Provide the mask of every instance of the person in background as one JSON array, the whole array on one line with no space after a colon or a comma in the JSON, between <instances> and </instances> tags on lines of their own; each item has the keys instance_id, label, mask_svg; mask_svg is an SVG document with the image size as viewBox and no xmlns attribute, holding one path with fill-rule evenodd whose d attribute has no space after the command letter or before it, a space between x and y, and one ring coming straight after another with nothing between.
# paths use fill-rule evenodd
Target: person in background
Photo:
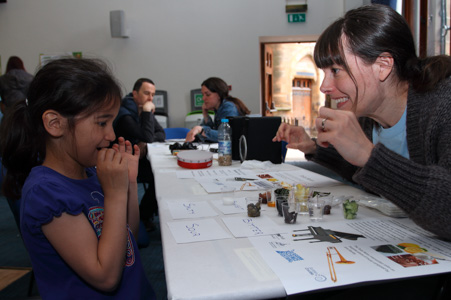
<instances>
[{"instance_id":1,"label":"person in background","mask_svg":"<svg viewBox=\"0 0 451 300\"><path fill-rule=\"evenodd\" d=\"M450 56L417 57L412 33L404 18L390 7L383 5L369 5L348 11L343 18L338 19L321 34L315 46L314 57L316 65L324 71L325 76L320 89L336 103L337 109L321 107L316 122L318 133L317 139L311 139L303 128L282 123L273 141L288 141L287 147L297 149L305 153L306 159L316 162L355 182L366 190L386 198L405 211L414 222L425 229L447 240L451 240L451 133L451 127L448 123L451 112L451 60Z\"/></svg>"},{"instance_id":2,"label":"person in background","mask_svg":"<svg viewBox=\"0 0 451 300\"><path fill-rule=\"evenodd\" d=\"M3 192L8 198L21 200L20 226L22 237L30 257L41 299L155 299L155 294L146 277L135 238L139 227L139 212L137 190L138 163L140 151L138 146L133 146L122 138L110 149L110 143L116 139L112 124L119 110L121 98L121 89L103 62L89 59L60 59L48 63L38 71L30 86L27 99L19 101L5 117L1 135L1 153L7 170Z\"/></svg>"},{"instance_id":3,"label":"person in background","mask_svg":"<svg viewBox=\"0 0 451 300\"><path fill-rule=\"evenodd\" d=\"M114 122L114 128L117 136L121 136L128 140L134 145L138 145L140 149L140 157L139 164L138 181L148 185L146 189L140 204L140 217L148 231L154 230L155 226L152 221L154 217L158 212L155 190L154 177L149 160L147 158L147 143L158 142L164 142L165 138L165 131L156 119L154 114L155 110L153 99L156 90L154 82L147 78L140 78L134 84L133 91L126 96L122 101L121 107L117 116Z\"/></svg>"},{"instance_id":4,"label":"person in background","mask_svg":"<svg viewBox=\"0 0 451 300\"><path fill-rule=\"evenodd\" d=\"M229 89L227 83L221 79L216 77L212 77L205 80L201 85L201 89L204 102L202 106L203 120L200 125L194 127L187 133L186 140L188 142L193 142L198 134L199 134L208 141L217 142L218 140L218 134L217 130L221 122L221 120L227 117L242 116L251 113L244 103L239 99L229 95ZM215 110L214 122L209 114L209 110Z\"/></svg>"},{"instance_id":5,"label":"person in background","mask_svg":"<svg viewBox=\"0 0 451 300\"><path fill-rule=\"evenodd\" d=\"M1 97L0 107L2 114L5 114L5 110L9 107L13 105L16 101L25 99L28 91L29 86L34 76L30 74L25 70L23 62L19 57L15 56L11 56L8 60L5 73L4 75L0 76L0 99Z\"/></svg>"}]
</instances>

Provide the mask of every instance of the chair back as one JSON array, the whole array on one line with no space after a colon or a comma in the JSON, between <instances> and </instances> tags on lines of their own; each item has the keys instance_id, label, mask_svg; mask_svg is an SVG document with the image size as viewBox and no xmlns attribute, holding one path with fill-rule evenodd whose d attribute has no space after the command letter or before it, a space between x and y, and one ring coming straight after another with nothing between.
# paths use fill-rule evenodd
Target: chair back
<instances>
[{"instance_id":1,"label":"chair back","mask_svg":"<svg viewBox=\"0 0 451 300\"><path fill-rule=\"evenodd\" d=\"M182 127L175 127L171 128L164 128L166 139L184 139L189 131L190 131L190 129Z\"/></svg>"}]
</instances>

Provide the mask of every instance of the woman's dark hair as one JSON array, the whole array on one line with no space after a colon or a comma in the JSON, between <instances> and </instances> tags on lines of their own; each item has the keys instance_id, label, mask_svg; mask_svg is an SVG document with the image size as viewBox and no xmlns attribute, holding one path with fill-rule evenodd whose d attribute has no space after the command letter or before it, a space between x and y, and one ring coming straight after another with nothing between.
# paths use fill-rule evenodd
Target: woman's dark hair
<instances>
[{"instance_id":1,"label":"woman's dark hair","mask_svg":"<svg viewBox=\"0 0 451 300\"><path fill-rule=\"evenodd\" d=\"M0 133L0 147L3 166L7 171L3 184L3 191L5 196L12 199L19 199L21 195L21 189L32 168L42 164L46 155L46 141L48 136L43 124L42 117L43 113L48 110L55 110L67 119L70 131L75 128L75 117L87 117L105 105L119 105L121 98L121 89L115 78L111 74L106 64L99 60L91 59L60 59L48 63L39 70L32 81L25 101L19 101L12 107L10 112L3 120Z\"/></svg>"},{"instance_id":2,"label":"woman's dark hair","mask_svg":"<svg viewBox=\"0 0 451 300\"><path fill-rule=\"evenodd\" d=\"M451 60L449 56L437 56L420 59L416 54L414 40L410 29L404 18L389 6L373 4L348 11L345 16L332 23L320 36L315 46L314 57L317 67L326 68L336 64L341 66L348 72L355 84L355 79L350 71L344 55L344 47L359 57L368 64L372 64L384 52L390 53L394 60L394 69L400 81L408 81L416 91L423 92L433 89L439 81L451 75ZM342 36L346 37L346 45L343 44Z\"/></svg>"},{"instance_id":3,"label":"woman's dark hair","mask_svg":"<svg viewBox=\"0 0 451 300\"><path fill-rule=\"evenodd\" d=\"M15 56L11 56L8 60L5 73L8 73L10 70L17 69L25 70L23 62L19 57Z\"/></svg>"},{"instance_id":4,"label":"woman's dark hair","mask_svg":"<svg viewBox=\"0 0 451 300\"><path fill-rule=\"evenodd\" d=\"M204 86L208 88L211 92L216 93L218 94L222 102L225 99L234 103L239 111L240 115L245 115L250 114L250 111L243 102L243 101L237 98L233 97L228 94L229 90L227 83L223 80L219 78L215 77L211 77L202 82L201 86Z\"/></svg>"}]
</instances>

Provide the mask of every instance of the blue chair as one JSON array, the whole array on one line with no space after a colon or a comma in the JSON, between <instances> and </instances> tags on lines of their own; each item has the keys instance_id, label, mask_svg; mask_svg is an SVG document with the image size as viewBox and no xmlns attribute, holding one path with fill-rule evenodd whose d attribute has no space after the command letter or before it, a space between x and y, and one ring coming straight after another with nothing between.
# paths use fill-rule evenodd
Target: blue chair
<instances>
[{"instance_id":1,"label":"blue chair","mask_svg":"<svg viewBox=\"0 0 451 300\"><path fill-rule=\"evenodd\" d=\"M182 127L176 127L172 128L164 128L166 139L184 139L189 131L190 131L190 129Z\"/></svg>"}]
</instances>

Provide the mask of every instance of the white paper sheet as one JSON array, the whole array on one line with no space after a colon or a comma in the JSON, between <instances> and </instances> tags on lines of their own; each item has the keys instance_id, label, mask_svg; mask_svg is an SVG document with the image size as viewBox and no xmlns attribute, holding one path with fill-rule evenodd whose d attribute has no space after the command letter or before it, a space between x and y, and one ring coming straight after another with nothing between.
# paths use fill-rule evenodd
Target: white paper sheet
<instances>
[{"instance_id":1,"label":"white paper sheet","mask_svg":"<svg viewBox=\"0 0 451 300\"><path fill-rule=\"evenodd\" d=\"M202 219L200 220L186 220L182 221L166 222L173 236L177 243L188 243L231 238L233 237L227 232L213 219Z\"/></svg>"},{"instance_id":2,"label":"white paper sheet","mask_svg":"<svg viewBox=\"0 0 451 300\"><path fill-rule=\"evenodd\" d=\"M223 177L221 178L195 178L196 181L204 188L207 193L217 193L221 192L221 189L225 187L231 187L238 191L255 191L260 190L269 189L273 188L273 184L265 180L247 181L237 181L229 180L229 177Z\"/></svg>"},{"instance_id":3,"label":"white paper sheet","mask_svg":"<svg viewBox=\"0 0 451 300\"><path fill-rule=\"evenodd\" d=\"M245 198L236 198L235 197L233 205L224 205L222 199L215 199L211 200L211 203L217 208L225 215L242 213L243 214L247 214L247 208ZM267 207L268 206L262 205L261 207L261 211L265 211Z\"/></svg>"},{"instance_id":4,"label":"white paper sheet","mask_svg":"<svg viewBox=\"0 0 451 300\"><path fill-rule=\"evenodd\" d=\"M359 234L365 236L354 240L342 238L340 243L320 242L316 240L295 240L309 237L294 237L290 234L282 234L252 237L250 241L281 280L288 295L319 289L373 280L382 280L447 272L451 271L451 244L434 238L420 228L414 229L415 225L404 226L402 222L412 222L405 219L390 219L369 219L358 221L326 223L327 229L342 232ZM330 252L330 261L327 257ZM316 226L322 226L319 222Z\"/></svg>"},{"instance_id":5,"label":"white paper sheet","mask_svg":"<svg viewBox=\"0 0 451 300\"><path fill-rule=\"evenodd\" d=\"M176 201L168 201L167 204L173 219L195 218L210 217L218 215L215 211L210 205L207 201L197 201L181 200Z\"/></svg>"},{"instance_id":6,"label":"white paper sheet","mask_svg":"<svg viewBox=\"0 0 451 300\"><path fill-rule=\"evenodd\" d=\"M288 184L297 184L299 183L307 187L321 187L338 185L343 183L322 175L303 169L293 171L275 172L262 173L255 175L250 174L237 176L229 174L223 173L222 176L216 176L204 174L196 173L194 179L204 188L207 193L219 193L223 187L233 187L237 190L249 191L269 189L273 188L275 183L279 183L284 182ZM233 181L232 178L245 176L251 178L258 178L261 180L249 181Z\"/></svg>"},{"instance_id":7,"label":"white paper sheet","mask_svg":"<svg viewBox=\"0 0 451 300\"><path fill-rule=\"evenodd\" d=\"M289 184L301 184L307 187L324 187L338 185L343 183L336 180L305 169L299 169L294 171L274 172L270 172L263 174L257 174L258 177L274 182L285 182Z\"/></svg>"},{"instance_id":8,"label":"white paper sheet","mask_svg":"<svg viewBox=\"0 0 451 300\"><path fill-rule=\"evenodd\" d=\"M239 168L230 168L216 169L209 168L205 169L198 169L178 171L176 172L177 178L181 179L194 178L208 178L229 177L233 177L252 176L256 173L252 171Z\"/></svg>"},{"instance_id":9,"label":"white paper sheet","mask_svg":"<svg viewBox=\"0 0 451 300\"><path fill-rule=\"evenodd\" d=\"M287 229L279 226L275 223L269 218L264 216L252 218L246 216L240 217L223 217L222 219L224 223L233 235L238 238L243 237L251 237L265 235L269 235L279 233L283 233L287 232Z\"/></svg>"}]
</instances>

